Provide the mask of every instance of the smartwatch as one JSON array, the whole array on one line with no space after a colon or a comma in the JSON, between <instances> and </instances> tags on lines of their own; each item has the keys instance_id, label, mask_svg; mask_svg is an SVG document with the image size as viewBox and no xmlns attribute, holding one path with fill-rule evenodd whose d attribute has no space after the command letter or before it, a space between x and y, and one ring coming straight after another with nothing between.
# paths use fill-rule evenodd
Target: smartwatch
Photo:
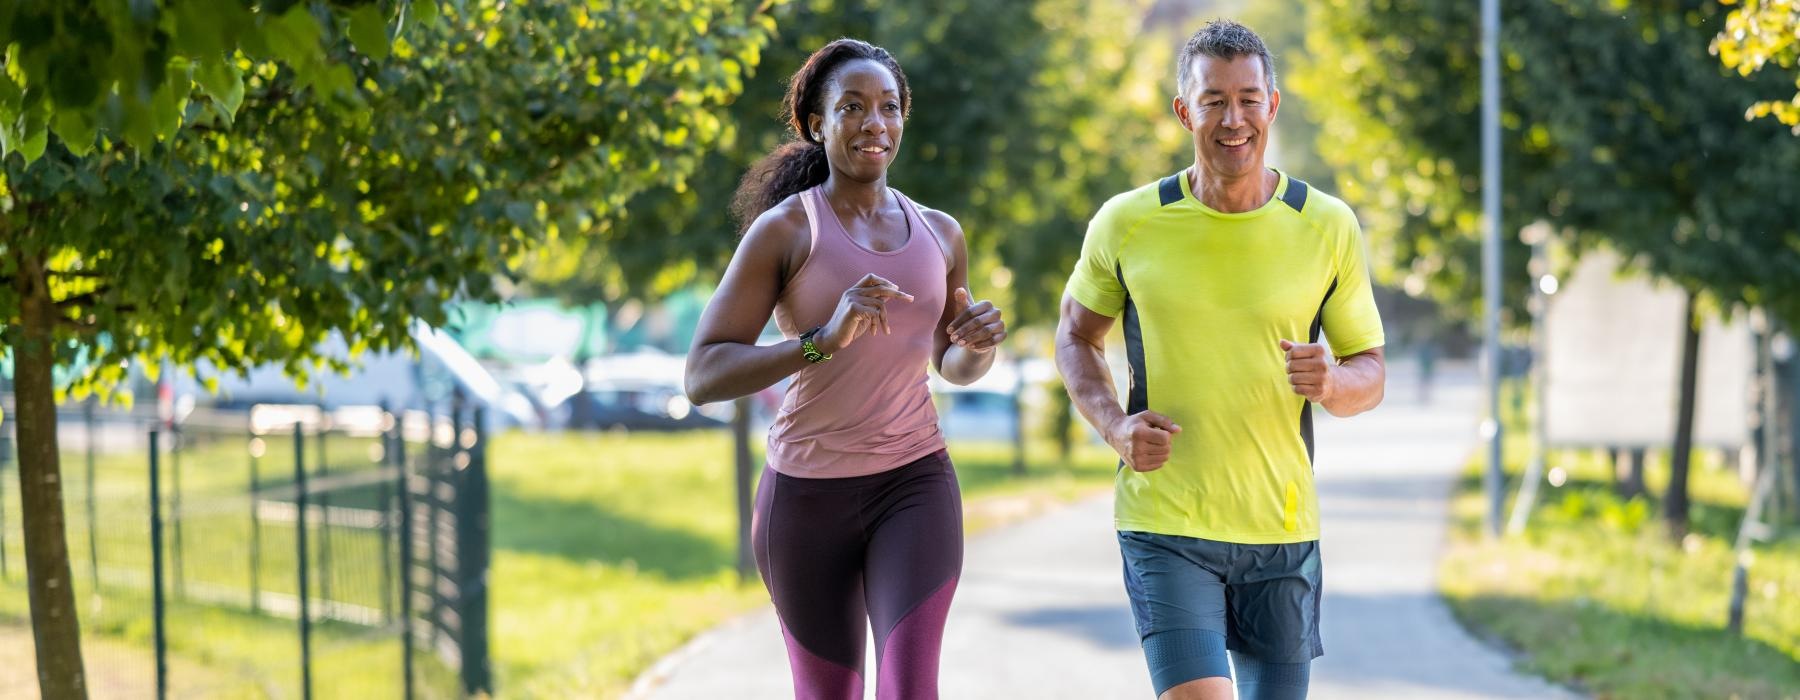
<instances>
[{"instance_id":1,"label":"smartwatch","mask_svg":"<svg viewBox=\"0 0 1800 700\"><path fill-rule=\"evenodd\" d=\"M823 363L832 359L831 355L820 352L812 339L822 330L822 326L807 331L800 336L802 353L803 357L810 363L817 364Z\"/></svg>"}]
</instances>

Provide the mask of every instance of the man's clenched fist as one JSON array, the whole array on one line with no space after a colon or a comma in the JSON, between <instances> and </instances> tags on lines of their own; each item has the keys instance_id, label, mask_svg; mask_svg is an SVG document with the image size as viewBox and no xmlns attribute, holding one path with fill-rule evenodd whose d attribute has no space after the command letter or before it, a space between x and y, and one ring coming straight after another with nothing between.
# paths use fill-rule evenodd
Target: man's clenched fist
<instances>
[{"instance_id":1,"label":"man's clenched fist","mask_svg":"<svg viewBox=\"0 0 1800 700\"><path fill-rule=\"evenodd\" d=\"M1326 347L1319 343L1299 344L1284 339L1279 342L1280 348L1285 352L1287 377L1293 391L1316 403L1322 403L1330 397L1334 388L1333 374L1335 366Z\"/></svg>"},{"instance_id":2,"label":"man's clenched fist","mask_svg":"<svg viewBox=\"0 0 1800 700\"><path fill-rule=\"evenodd\" d=\"M1181 428L1169 418L1152 411L1144 411L1117 420L1107 429L1106 439L1129 467L1138 472L1149 472L1162 467L1169 459L1173 436L1181 432Z\"/></svg>"}]
</instances>

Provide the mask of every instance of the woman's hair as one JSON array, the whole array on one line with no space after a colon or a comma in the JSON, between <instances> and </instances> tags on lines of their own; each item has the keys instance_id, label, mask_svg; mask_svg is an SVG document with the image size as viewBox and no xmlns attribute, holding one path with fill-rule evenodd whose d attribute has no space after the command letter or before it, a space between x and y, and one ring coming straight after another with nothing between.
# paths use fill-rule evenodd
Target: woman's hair
<instances>
[{"instance_id":1,"label":"woman's hair","mask_svg":"<svg viewBox=\"0 0 1800 700\"><path fill-rule=\"evenodd\" d=\"M892 55L884 49L856 39L841 38L827 44L813 53L790 79L783 103L789 127L796 138L781 145L753 165L740 182L731 207L741 235L758 216L792 195L824 182L830 173L824 148L808 129L808 116L823 112L827 83L840 66L855 60L864 59L875 61L887 68L898 83L903 116L910 113L910 90L904 73Z\"/></svg>"}]
</instances>

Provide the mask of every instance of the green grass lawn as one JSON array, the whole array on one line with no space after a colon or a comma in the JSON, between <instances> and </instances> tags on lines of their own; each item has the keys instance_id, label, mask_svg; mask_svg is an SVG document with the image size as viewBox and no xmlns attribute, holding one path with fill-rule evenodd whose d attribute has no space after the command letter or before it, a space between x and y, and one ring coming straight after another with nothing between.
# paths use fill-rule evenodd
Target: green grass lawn
<instances>
[{"instance_id":1,"label":"green grass lawn","mask_svg":"<svg viewBox=\"0 0 1800 700\"><path fill-rule=\"evenodd\" d=\"M682 434L504 434L493 439L489 455L493 498L492 647L497 686L504 697L581 698L618 696L647 666L697 633L767 601L758 579L740 580L734 566L736 517L729 434L716 431ZM182 598L174 596L174 527L164 526L172 604L169 625L172 685L181 697L270 698L297 697L299 674L296 622L247 610L251 571L248 437L224 435L191 443L182 463ZM64 467L72 568L97 697L142 697L151 684L147 469L142 452L103 456L95 467L95 548L89 549L84 456L66 453ZM1104 446L1080 445L1071 464L1057 464L1047 443L1031 444L1032 465L1024 476L1012 474L1010 444L952 444L965 497L965 522L972 532L1034 514L1110 485L1115 460ZM337 623L315 627L314 684L319 697L368 696L399 688L399 642L392 630ZM29 627L14 474L8 473L3 503L7 574L0 581L0 657L29 669ZM381 538L373 532L336 529L329 536L331 599L370 609L382 607ZM264 523L258 581L264 592L291 595L296 589L293 526ZM265 487L292 480L292 442L286 437L266 437L258 482ZM373 466L369 441L341 439L327 446L334 474ZM454 683L426 652L418 655L427 688L451 688ZM0 680L0 697L33 691L27 672ZM165 489L172 485L172 464L164 459ZM98 551L97 589L90 551ZM324 593L315 569L313 595Z\"/></svg>"},{"instance_id":2,"label":"green grass lawn","mask_svg":"<svg viewBox=\"0 0 1800 700\"><path fill-rule=\"evenodd\" d=\"M263 522L258 553L252 556L250 438L244 433L194 434L181 455L163 454L165 577L171 686L177 697L238 698L296 698L301 677L297 623L290 615L262 615L250 611L252 581L262 593L291 600L297 590L295 530L291 523ZM84 454L66 451L62 456L71 569L94 698L143 698L154 690L148 456L140 450L98 456L90 483ZM352 697L401 687L400 644L397 629L320 621L313 629L313 685L318 697ZM310 527L314 562L310 587L315 612L326 599L370 610L392 610L394 597L383 603L382 538L374 531L333 528L327 537ZM8 566L0 581L0 640L15 648L0 650L0 658L19 661L30 659L29 610L23 567L16 474L5 473L3 540ZM325 448L332 475L374 469L374 440L333 435ZM258 484L265 488L291 483L294 474L292 437L266 436L258 469ZM416 654L424 697L452 697L455 681L430 653ZM0 678L0 697L36 693L28 672ZM308 439L308 473L317 468L317 440ZM93 495L94 527L88 522L90 484ZM317 564L320 551L330 558L329 567ZM178 470L181 498L174 498Z\"/></svg>"},{"instance_id":3,"label":"green grass lawn","mask_svg":"<svg viewBox=\"0 0 1800 700\"><path fill-rule=\"evenodd\" d=\"M296 622L218 605L171 602L166 620L169 645L171 698L298 698L301 674ZM95 698L148 698L154 690L153 622L148 595L113 588L105 591L103 606L82 606L84 657ZM337 623L317 623L312 632L314 697L397 697L401 687L400 643L394 631ZM23 660L30 657L29 614L24 595L15 595L10 586L0 596L0 617L15 634L0 633L0 640L22 647L0 651L0 658L18 658L21 663L0 676L0 697L35 697L34 675ZM456 680L428 654L417 655L422 698L455 698ZM109 614L96 608L118 608L123 614Z\"/></svg>"},{"instance_id":4,"label":"green grass lawn","mask_svg":"<svg viewBox=\"0 0 1800 700\"><path fill-rule=\"evenodd\" d=\"M1605 698L1800 698L1800 538L1790 526L1785 537L1757 545L1750 573L1743 637L1726 631L1735 538L1748 493L1734 471L1723 468L1717 455L1696 454L1690 481L1692 533L1681 545L1670 542L1660 516L1661 501L1645 497L1623 500L1613 494L1607 459L1593 451L1558 451L1551 464L1568 470L1568 480L1560 489L1545 485L1525 536L1492 541L1482 538L1481 455L1474 459L1455 499L1452 540L1439 572L1442 592L1459 618L1473 629L1520 652L1522 668ZM1515 492L1528 446L1521 437L1508 443L1509 494ZM1668 477L1666 455L1655 455L1646 474L1650 494L1664 494Z\"/></svg>"}]
</instances>

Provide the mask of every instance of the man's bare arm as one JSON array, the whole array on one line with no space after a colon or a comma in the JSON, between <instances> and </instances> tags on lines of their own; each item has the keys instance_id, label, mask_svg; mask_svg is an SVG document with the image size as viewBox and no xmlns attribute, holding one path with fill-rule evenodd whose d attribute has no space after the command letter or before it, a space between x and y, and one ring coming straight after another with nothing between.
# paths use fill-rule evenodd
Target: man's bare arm
<instances>
[{"instance_id":1,"label":"man's bare arm","mask_svg":"<svg viewBox=\"0 0 1800 700\"><path fill-rule=\"evenodd\" d=\"M1148 410L1128 416L1118 402L1116 389L1105 361L1105 337L1113 323L1113 319L1088 309L1070 296L1064 295L1056 336L1056 362L1072 401L1084 418L1099 431L1127 465L1137 471L1152 471L1164 465L1169 457L1172 439L1182 429L1167 417Z\"/></svg>"}]
</instances>

